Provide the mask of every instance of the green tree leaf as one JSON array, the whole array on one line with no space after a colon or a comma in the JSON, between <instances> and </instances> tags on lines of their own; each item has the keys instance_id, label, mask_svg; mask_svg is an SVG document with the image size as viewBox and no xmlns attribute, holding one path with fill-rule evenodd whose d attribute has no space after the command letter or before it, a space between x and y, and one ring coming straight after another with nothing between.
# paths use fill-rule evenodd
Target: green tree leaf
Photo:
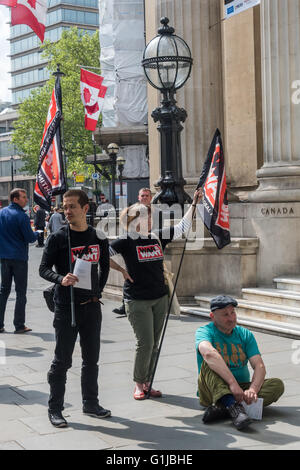
<instances>
[{"instance_id":1,"label":"green tree leaf","mask_svg":"<svg viewBox=\"0 0 300 470\"><path fill-rule=\"evenodd\" d=\"M60 70L65 74L61 79L63 115L63 130L67 162L67 172L70 177L73 171L87 175L93 171L92 166L84 164L85 157L94 152L90 131L84 129L84 109L80 95L80 68L78 64L88 68L88 66L99 67L100 48L98 31L91 35L74 27L63 32L60 40L54 44L46 40L42 46L42 57L48 60L49 80L44 86L33 90L31 94L19 107L19 117L14 124L13 142L24 163L23 170L31 174L36 174L38 165L40 145L47 115L52 91L55 83L55 78L52 74L57 70L57 64L60 64Z\"/></svg>"}]
</instances>

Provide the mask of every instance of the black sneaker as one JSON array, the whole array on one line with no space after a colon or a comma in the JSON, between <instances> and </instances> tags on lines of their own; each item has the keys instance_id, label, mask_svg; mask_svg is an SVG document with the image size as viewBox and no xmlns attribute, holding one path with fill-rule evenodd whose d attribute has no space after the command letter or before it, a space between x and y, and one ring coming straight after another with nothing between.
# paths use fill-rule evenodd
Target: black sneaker
<instances>
[{"instance_id":1,"label":"black sneaker","mask_svg":"<svg viewBox=\"0 0 300 470\"><path fill-rule=\"evenodd\" d=\"M50 421L52 425L58 428L64 428L68 426L68 424L67 422L60 411L53 411L55 412L48 411L48 416Z\"/></svg>"},{"instance_id":2,"label":"black sneaker","mask_svg":"<svg viewBox=\"0 0 300 470\"><path fill-rule=\"evenodd\" d=\"M105 409L99 405L93 405L95 406L85 407L83 409L83 413L90 416L98 418L103 418L110 417L111 415L111 411L106 409Z\"/></svg>"},{"instance_id":3,"label":"black sneaker","mask_svg":"<svg viewBox=\"0 0 300 470\"><path fill-rule=\"evenodd\" d=\"M219 404L209 406L206 410L203 416L202 421L206 424L220 420L231 418L228 410L225 406L220 403L217 403Z\"/></svg>"},{"instance_id":4,"label":"black sneaker","mask_svg":"<svg viewBox=\"0 0 300 470\"><path fill-rule=\"evenodd\" d=\"M252 421L251 420L246 413L243 406L238 403L233 404L235 405L231 405L228 409L230 416L234 425L238 430L242 430L249 426L250 425Z\"/></svg>"},{"instance_id":5,"label":"black sneaker","mask_svg":"<svg viewBox=\"0 0 300 470\"><path fill-rule=\"evenodd\" d=\"M121 315L126 316L125 305L123 304L118 308L116 308L112 310L115 313Z\"/></svg>"}]
</instances>

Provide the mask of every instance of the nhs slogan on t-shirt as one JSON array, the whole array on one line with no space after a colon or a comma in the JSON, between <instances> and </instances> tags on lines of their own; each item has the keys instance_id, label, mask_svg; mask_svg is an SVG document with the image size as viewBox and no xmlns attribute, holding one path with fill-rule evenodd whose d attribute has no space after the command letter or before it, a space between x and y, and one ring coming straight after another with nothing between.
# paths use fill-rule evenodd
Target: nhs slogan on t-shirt
<instances>
[{"instance_id":1,"label":"nhs slogan on t-shirt","mask_svg":"<svg viewBox=\"0 0 300 470\"><path fill-rule=\"evenodd\" d=\"M259 4L260 4L260 0L224 0L225 10L225 17L228 18L242 12Z\"/></svg>"}]
</instances>

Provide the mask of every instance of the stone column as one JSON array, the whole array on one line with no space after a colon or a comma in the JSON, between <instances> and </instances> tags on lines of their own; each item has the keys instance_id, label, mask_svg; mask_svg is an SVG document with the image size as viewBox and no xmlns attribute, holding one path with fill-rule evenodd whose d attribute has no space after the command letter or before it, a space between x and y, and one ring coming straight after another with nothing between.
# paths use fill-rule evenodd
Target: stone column
<instances>
[{"instance_id":1,"label":"stone column","mask_svg":"<svg viewBox=\"0 0 300 470\"><path fill-rule=\"evenodd\" d=\"M160 177L160 137L157 128L157 124L153 120L151 116L152 111L159 106L159 101L160 95L149 83L147 87L148 93L148 132L149 138L148 142L149 150L149 161L150 183L150 188L155 195L156 190L154 186ZM156 11L156 1L150 0L145 0L145 19L146 39L146 43L150 42L157 34L158 27Z\"/></svg>"},{"instance_id":2,"label":"stone column","mask_svg":"<svg viewBox=\"0 0 300 470\"><path fill-rule=\"evenodd\" d=\"M179 107L183 107L187 112L188 116L182 134L182 153L183 175L187 183L187 187L192 191L198 181L208 149L217 126L223 131L222 75L221 40L221 31L220 20L221 16L219 0L156 0L157 25L162 16L168 16L171 26L175 27L175 34L182 37L187 43L191 49L194 62L191 76L182 89L178 90L176 97Z\"/></svg>"},{"instance_id":3,"label":"stone column","mask_svg":"<svg viewBox=\"0 0 300 470\"><path fill-rule=\"evenodd\" d=\"M257 169L262 166L261 133L261 88L260 65L260 35L259 6L250 9L227 20L222 22L223 72L224 107L224 130L223 137L225 154L227 182L231 191L241 199L247 199L249 190L257 189Z\"/></svg>"},{"instance_id":4,"label":"stone column","mask_svg":"<svg viewBox=\"0 0 300 470\"><path fill-rule=\"evenodd\" d=\"M259 189L250 195L250 200L260 202L291 202L300 201L300 140L299 136L300 120L300 104L296 103L300 100L293 100L294 86L295 82L300 80L300 0L262 0L261 5L262 74L263 137L264 145L263 152L264 162L263 166L257 173L259 184Z\"/></svg>"}]
</instances>

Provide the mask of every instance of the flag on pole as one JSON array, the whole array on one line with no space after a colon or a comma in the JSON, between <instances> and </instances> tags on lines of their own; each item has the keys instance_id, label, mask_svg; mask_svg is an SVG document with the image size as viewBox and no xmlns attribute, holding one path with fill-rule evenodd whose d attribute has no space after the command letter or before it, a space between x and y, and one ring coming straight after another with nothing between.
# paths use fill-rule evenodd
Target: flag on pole
<instances>
[{"instance_id":1,"label":"flag on pole","mask_svg":"<svg viewBox=\"0 0 300 470\"><path fill-rule=\"evenodd\" d=\"M3 5L10 7L12 7L16 5L17 1L18 0L0 0L0 4Z\"/></svg>"},{"instance_id":2,"label":"flag on pole","mask_svg":"<svg viewBox=\"0 0 300 470\"><path fill-rule=\"evenodd\" d=\"M220 249L231 243L230 234L229 211L227 196L227 192L225 166L222 141L220 131L217 129L211 144L200 178L197 189L202 187L203 191L203 208L199 211L205 226L209 231L217 246Z\"/></svg>"},{"instance_id":3,"label":"flag on pole","mask_svg":"<svg viewBox=\"0 0 300 470\"><path fill-rule=\"evenodd\" d=\"M37 35L42 42L44 41L44 37L46 20L47 4L47 0L16 0L15 3L11 9L11 26L22 24L29 26ZM8 1L10 0L3 0Z\"/></svg>"},{"instance_id":4,"label":"flag on pole","mask_svg":"<svg viewBox=\"0 0 300 470\"><path fill-rule=\"evenodd\" d=\"M50 210L51 206L51 197L66 192L66 185L63 162L61 147L60 126L62 115L60 82L58 76L53 90L47 117L43 133L40 149L39 163L35 188L34 193L34 201L40 206L46 210Z\"/></svg>"},{"instance_id":5,"label":"flag on pole","mask_svg":"<svg viewBox=\"0 0 300 470\"><path fill-rule=\"evenodd\" d=\"M80 83L81 95L82 102L85 108L85 129L92 131L94 131L98 122L98 119L103 107L105 95L108 88L102 85L103 77L84 69L81 69L81 79Z\"/></svg>"}]
</instances>

